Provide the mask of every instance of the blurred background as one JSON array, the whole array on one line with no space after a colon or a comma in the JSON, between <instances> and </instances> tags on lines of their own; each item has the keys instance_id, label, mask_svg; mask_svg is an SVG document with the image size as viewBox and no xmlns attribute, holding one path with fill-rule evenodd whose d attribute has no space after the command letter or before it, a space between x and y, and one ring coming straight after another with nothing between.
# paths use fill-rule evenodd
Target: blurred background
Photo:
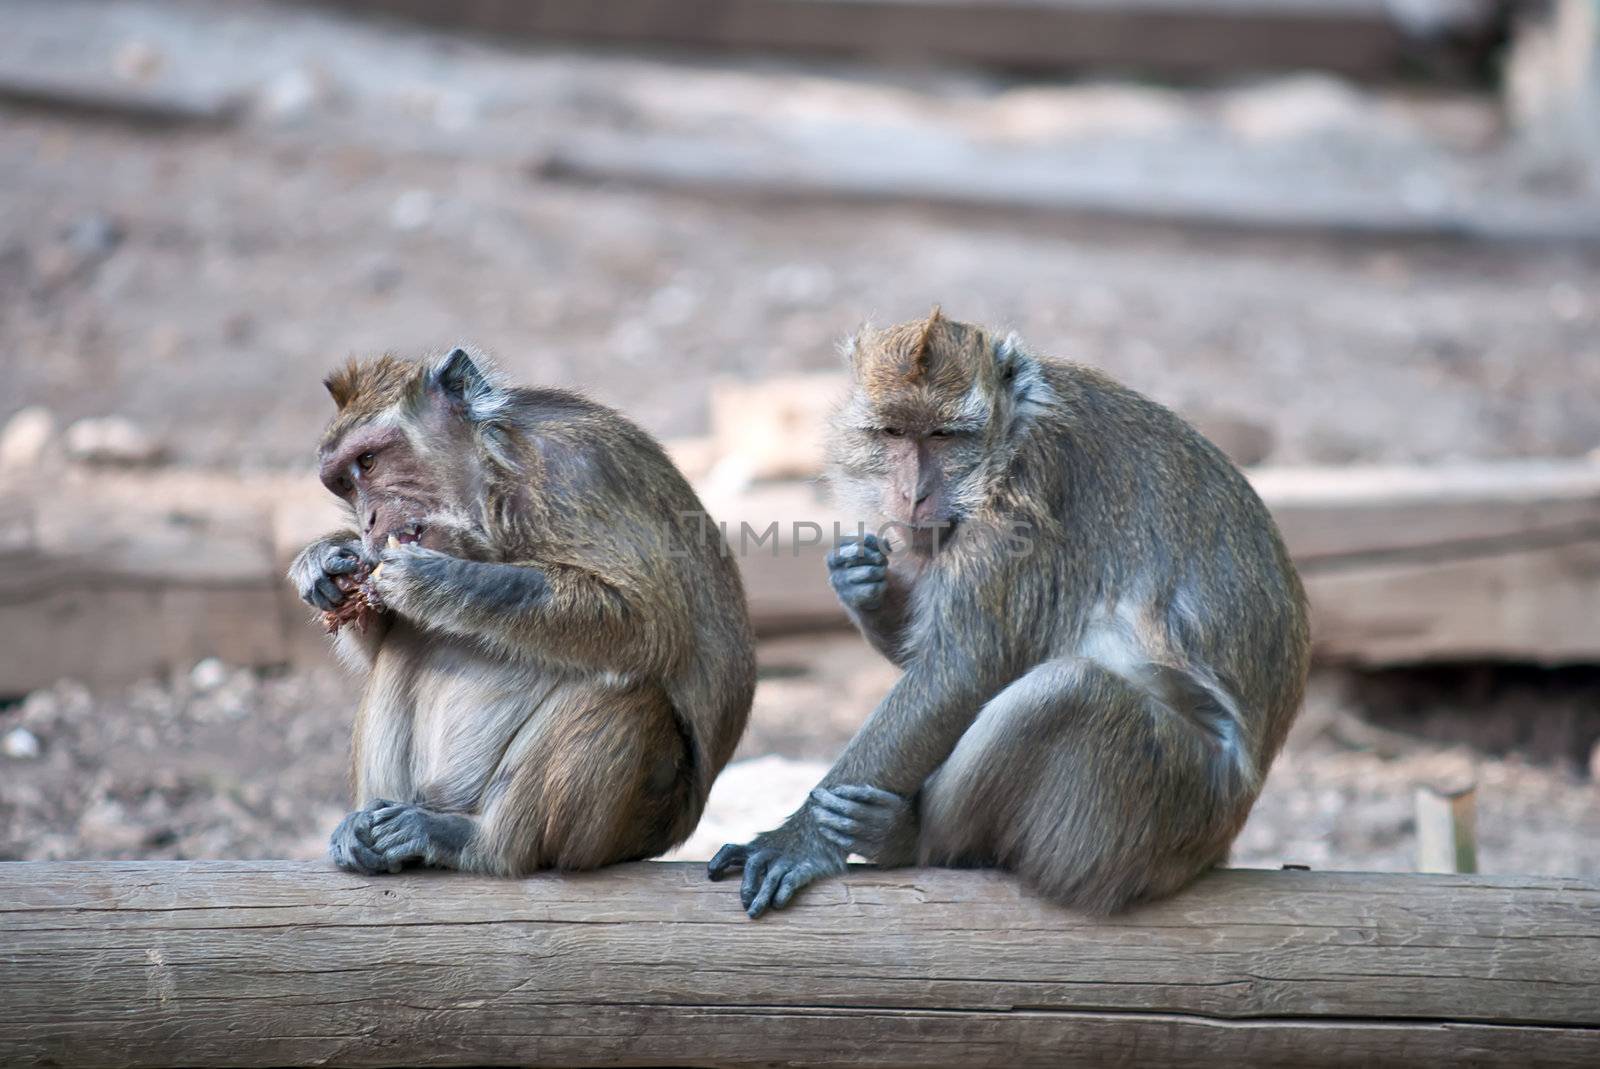
<instances>
[{"instance_id":1,"label":"blurred background","mask_svg":"<svg viewBox=\"0 0 1600 1069\"><path fill-rule=\"evenodd\" d=\"M816 428L838 384L837 340L863 323L919 317L937 300L952 317L1018 330L1034 349L1094 364L1185 414L1249 470L1282 523L1314 597L1319 660L1305 714L1236 850L1236 863L1405 870L1430 863L1424 841L1442 811L1485 871L1600 875L1600 5L1588 0L641 0L0 1L0 858L316 857L346 805L345 753L355 690L280 577L287 561L330 517L310 460L329 407L319 379L349 354L429 355L463 343L491 354L511 379L585 388L663 437L718 517L787 522L829 515L814 486ZM762 679L751 731L686 857L769 826L793 807L894 678L832 608L819 553L745 562L762 641Z\"/></svg>"}]
</instances>

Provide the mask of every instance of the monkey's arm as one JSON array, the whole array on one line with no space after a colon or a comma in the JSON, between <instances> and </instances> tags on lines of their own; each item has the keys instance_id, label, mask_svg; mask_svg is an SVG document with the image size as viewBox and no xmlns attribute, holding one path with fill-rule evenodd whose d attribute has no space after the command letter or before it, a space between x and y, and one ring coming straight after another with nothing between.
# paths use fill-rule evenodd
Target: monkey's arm
<instances>
[{"instance_id":1,"label":"monkey's arm","mask_svg":"<svg viewBox=\"0 0 1600 1069\"><path fill-rule=\"evenodd\" d=\"M983 703L1005 683L993 667L996 660L971 657L936 637L931 640L849 744L819 786L868 785L908 798L916 794L924 780L947 758ZM742 868L741 902L752 918L787 904L799 889L818 878L843 871L848 849L833 839L809 803L790 816L781 827L758 836L748 844L726 844L707 866L712 880L735 868Z\"/></svg>"},{"instance_id":2,"label":"monkey's arm","mask_svg":"<svg viewBox=\"0 0 1600 1069\"><path fill-rule=\"evenodd\" d=\"M565 563L546 562L500 563L471 561L411 545L387 548L372 579L386 607L420 624L464 636L485 639L509 653L526 652L588 667L623 670L652 668L662 654L648 645L652 629L638 624L647 613L629 594L625 584L595 571Z\"/></svg>"},{"instance_id":3,"label":"monkey's arm","mask_svg":"<svg viewBox=\"0 0 1600 1069\"><path fill-rule=\"evenodd\" d=\"M904 667L908 658L903 639L909 610L909 584L889 567L888 546L874 534L866 534L862 538L839 545L826 559L831 585L852 620L873 647L898 666Z\"/></svg>"}]
</instances>

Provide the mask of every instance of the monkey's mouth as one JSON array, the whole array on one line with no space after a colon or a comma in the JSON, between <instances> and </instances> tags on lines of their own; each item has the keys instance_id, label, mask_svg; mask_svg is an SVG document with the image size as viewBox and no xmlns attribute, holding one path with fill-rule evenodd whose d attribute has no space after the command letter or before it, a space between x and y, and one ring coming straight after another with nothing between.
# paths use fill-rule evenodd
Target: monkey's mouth
<instances>
[{"instance_id":1,"label":"monkey's mouth","mask_svg":"<svg viewBox=\"0 0 1600 1069\"><path fill-rule=\"evenodd\" d=\"M374 545L378 547L393 543L406 544L420 544L426 531L426 527L418 522L410 522L390 529L381 535L375 534L371 537Z\"/></svg>"}]
</instances>

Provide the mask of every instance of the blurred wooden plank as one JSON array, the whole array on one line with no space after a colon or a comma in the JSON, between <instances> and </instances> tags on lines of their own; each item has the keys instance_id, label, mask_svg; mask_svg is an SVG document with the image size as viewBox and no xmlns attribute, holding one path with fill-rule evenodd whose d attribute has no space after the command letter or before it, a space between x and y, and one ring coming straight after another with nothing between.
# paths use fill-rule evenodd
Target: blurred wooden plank
<instances>
[{"instance_id":1,"label":"blurred wooden plank","mask_svg":"<svg viewBox=\"0 0 1600 1069\"><path fill-rule=\"evenodd\" d=\"M186 667L208 655L247 665L323 662L328 656L326 640L282 577L295 552L339 523L339 510L311 476L234 477L215 473L170 472L67 477L43 487L9 489L0 515L0 677L0 696L21 694L65 676L110 684ZM1427 468L1259 469L1250 474L1282 528L1312 598L1315 651L1322 660L1379 664L1485 658L1557 664L1600 659L1600 465L1581 462L1529 461ZM762 634L848 625L825 579L823 556L839 537L856 533L861 524L832 508L815 482L746 483L714 465L701 486L703 503L724 529L743 572L753 619Z\"/></svg>"},{"instance_id":2,"label":"blurred wooden plank","mask_svg":"<svg viewBox=\"0 0 1600 1069\"><path fill-rule=\"evenodd\" d=\"M1385 0L694 0L548 0L522 4L481 0L315 0L325 6L418 19L439 26L525 39L763 51L854 57L891 62L949 62L1038 71L1093 67L1141 70L1182 77L1253 71L1322 70L1360 79L1381 79L1424 71L1456 79L1472 75L1475 55L1496 32L1497 3L1427 0L1410 5L1421 17L1406 26Z\"/></svg>"},{"instance_id":3,"label":"blurred wooden plank","mask_svg":"<svg viewBox=\"0 0 1600 1069\"><path fill-rule=\"evenodd\" d=\"M242 104L235 94L190 86L178 88L119 80L106 76L56 71L45 68L22 69L9 64L0 66L0 101L27 108L148 127L219 126L235 120Z\"/></svg>"},{"instance_id":4,"label":"blurred wooden plank","mask_svg":"<svg viewBox=\"0 0 1600 1069\"><path fill-rule=\"evenodd\" d=\"M700 864L643 863L512 881L424 871L366 880L315 862L0 863L0 953L11 981L0 1025L0 1063L66 1066L579 1065L1095 1066L1102 1065L1593 1065L1600 1056L1600 886L1578 879L1216 870L1176 897L1111 918L1086 918L1043 902L1007 874L991 871L856 869L807 889L789 910L752 924L738 907L736 882L709 883Z\"/></svg>"},{"instance_id":5,"label":"blurred wooden plank","mask_svg":"<svg viewBox=\"0 0 1600 1069\"><path fill-rule=\"evenodd\" d=\"M1382 664L1484 658L1555 664L1600 661L1600 514L1600 465L1585 462L1526 461L1425 468L1259 469L1249 474L1281 527L1311 596L1315 653L1324 661ZM742 566L756 627L765 633L848 624L825 580L824 558L838 531L851 534L859 523L828 506L815 485L775 483L734 492L707 490L708 509L725 523ZM759 537L776 522L776 540Z\"/></svg>"},{"instance_id":6,"label":"blurred wooden plank","mask_svg":"<svg viewBox=\"0 0 1600 1069\"><path fill-rule=\"evenodd\" d=\"M1303 182L1258 179L1246 154L1218 160L1195 180L1177 183L1155 166L1084 166L1080 149L1071 145L983 144L967 138L930 134L900 138L893 153L825 151L802 128L774 126L736 139L719 133L616 133L597 131L562 137L544 150L531 169L540 179L682 191L703 196L738 196L756 202L925 204L997 212L1021 218L1079 217L1155 221L1238 230L1435 240L1465 240L1584 245L1600 241L1600 210L1585 196L1532 194L1510 188L1485 193L1455 181L1446 168L1431 170L1443 180L1439 198L1415 198L1394 182L1329 185L1310 172L1299 172Z\"/></svg>"}]
</instances>

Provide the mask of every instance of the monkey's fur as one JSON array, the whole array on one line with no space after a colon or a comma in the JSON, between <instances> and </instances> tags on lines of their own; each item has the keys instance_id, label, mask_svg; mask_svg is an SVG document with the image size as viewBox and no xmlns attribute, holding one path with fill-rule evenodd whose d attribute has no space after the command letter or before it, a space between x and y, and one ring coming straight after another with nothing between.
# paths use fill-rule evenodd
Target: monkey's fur
<instances>
[{"instance_id":1,"label":"monkey's fur","mask_svg":"<svg viewBox=\"0 0 1600 1069\"><path fill-rule=\"evenodd\" d=\"M459 349L432 367L388 357L346 365L325 382L339 409L321 442L322 479L350 508L353 526L312 543L296 560L289 576L308 603L329 611L346 596L338 577L375 564L370 583L385 611L372 627L339 632L340 653L369 673L353 732L353 780L358 805L334 833L329 852L341 867L363 873L394 872L410 861L510 876L542 868L582 869L661 853L688 837L746 722L754 687L753 638L737 571L691 489L652 438L617 413L569 392L498 387Z\"/></svg>"},{"instance_id":2,"label":"monkey's fur","mask_svg":"<svg viewBox=\"0 0 1600 1069\"><path fill-rule=\"evenodd\" d=\"M1032 356L1017 343L935 313L926 320L859 336L848 349L853 389L833 422L831 479L846 501L898 525L893 547L871 535L838 548L829 561L832 582L861 631L905 672L849 744L807 804L778 829L718 853L711 874L744 867L743 903L752 915L786 903L805 882L841 870L848 851L887 864L982 865L1012 869L1053 900L1101 914L1174 892L1226 857L1301 702L1310 657L1304 592L1265 506L1220 451L1167 409L1083 366Z\"/></svg>"}]
</instances>

